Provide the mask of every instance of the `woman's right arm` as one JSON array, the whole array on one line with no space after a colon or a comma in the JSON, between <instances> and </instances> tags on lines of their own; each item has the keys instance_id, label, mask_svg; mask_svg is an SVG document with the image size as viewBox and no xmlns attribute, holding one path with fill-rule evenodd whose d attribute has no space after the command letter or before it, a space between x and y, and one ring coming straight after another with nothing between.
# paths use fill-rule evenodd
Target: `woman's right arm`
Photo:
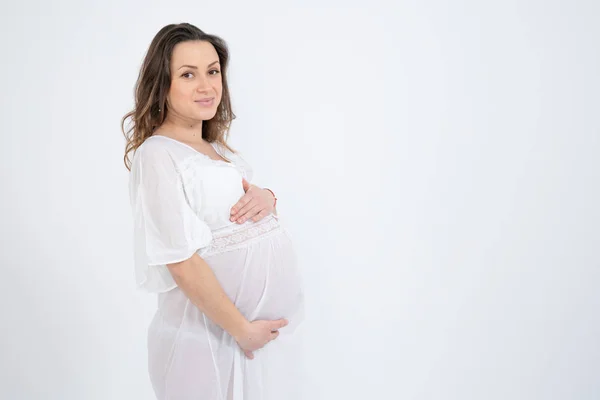
<instances>
[{"instance_id":1,"label":"woman's right arm","mask_svg":"<svg viewBox=\"0 0 600 400\"><path fill-rule=\"evenodd\" d=\"M259 349L278 336L278 329L287 325L287 321L283 319L274 321L259 321L249 322L237 308L225 293L209 265L197 253L190 258L184 261L172 264L166 264L176 283L193 304L211 320L231 335L249 358L253 358L252 352Z\"/></svg>"}]
</instances>

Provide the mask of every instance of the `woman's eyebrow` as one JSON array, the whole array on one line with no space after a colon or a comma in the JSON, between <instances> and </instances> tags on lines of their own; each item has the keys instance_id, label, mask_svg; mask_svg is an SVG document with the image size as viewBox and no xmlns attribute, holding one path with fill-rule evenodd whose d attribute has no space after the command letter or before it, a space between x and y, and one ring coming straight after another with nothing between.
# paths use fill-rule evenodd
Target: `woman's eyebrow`
<instances>
[{"instance_id":1,"label":"woman's eyebrow","mask_svg":"<svg viewBox=\"0 0 600 400\"><path fill-rule=\"evenodd\" d=\"M195 69L196 69L197 71L198 67L191 65L183 65L178 69L186 68L184 67ZM217 61L215 61L208 65L208 67L209 67L215 64L219 63L218 59Z\"/></svg>"}]
</instances>

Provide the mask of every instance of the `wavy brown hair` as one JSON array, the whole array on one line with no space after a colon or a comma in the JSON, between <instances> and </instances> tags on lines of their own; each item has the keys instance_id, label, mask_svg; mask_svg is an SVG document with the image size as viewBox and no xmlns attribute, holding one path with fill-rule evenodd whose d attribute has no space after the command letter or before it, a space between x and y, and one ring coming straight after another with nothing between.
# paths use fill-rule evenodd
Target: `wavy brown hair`
<instances>
[{"instance_id":1,"label":"wavy brown hair","mask_svg":"<svg viewBox=\"0 0 600 400\"><path fill-rule=\"evenodd\" d=\"M218 142L233 152L234 151L227 143L227 138L232 120L236 118L231 106L231 100L226 75L229 58L229 52L226 42L218 36L205 33L197 27L188 23L166 25L154 37L145 56L134 90L135 103L134 108L123 117L121 123L121 128L126 140L124 162L127 169L131 170L131 161L128 154L137 149L165 120L168 110L166 99L171 83L170 63L174 47L181 42L201 40L211 43L214 47L218 55L221 68L222 90L222 99L213 118L202 122L202 138L209 142ZM126 120L130 120L129 129L125 129Z\"/></svg>"}]
</instances>

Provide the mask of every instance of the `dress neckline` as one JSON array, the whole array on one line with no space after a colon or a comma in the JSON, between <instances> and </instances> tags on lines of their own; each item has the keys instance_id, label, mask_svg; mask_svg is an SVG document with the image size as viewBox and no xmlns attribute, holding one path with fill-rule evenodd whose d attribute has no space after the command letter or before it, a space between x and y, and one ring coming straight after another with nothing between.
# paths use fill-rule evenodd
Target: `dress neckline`
<instances>
[{"instance_id":1,"label":"dress neckline","mask_svg":"<svg viewBox=\"0 0 600 400\"><path fill-rule=\"evenodd\" d=\"M190 149L197 154L204 157L213 162L218 163L222 163L228 165L233 165L232 162L226 160L221 151L217 145L217 142L208 142L222 159L214 159L208 155L204 153L185 143L167 136L159 134L154 134L148 138L155 137L161 137L169 140L179 144Z\"/></svg>"}]
</instances>

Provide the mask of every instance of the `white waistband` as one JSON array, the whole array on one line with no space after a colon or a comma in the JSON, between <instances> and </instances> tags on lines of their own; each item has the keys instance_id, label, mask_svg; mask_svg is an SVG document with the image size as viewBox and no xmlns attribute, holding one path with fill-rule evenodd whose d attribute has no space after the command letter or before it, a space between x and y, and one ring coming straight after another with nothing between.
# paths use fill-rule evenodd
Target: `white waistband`
<instances>
[{"instance_id":1,"label":"white waistband","mask_svg":"<svg viewBox=\"0 0 600 400\"><path fill-rule=\"evenodd\" d=\"M268 234L276 232L282 229L277 217L272 214L255 223L244 226L236 226L219 229L213 232L213 239L210 245L202 251L202 256L216 254L236 249L245 246L249 242Z\"/></svg>"}]
</instances>

